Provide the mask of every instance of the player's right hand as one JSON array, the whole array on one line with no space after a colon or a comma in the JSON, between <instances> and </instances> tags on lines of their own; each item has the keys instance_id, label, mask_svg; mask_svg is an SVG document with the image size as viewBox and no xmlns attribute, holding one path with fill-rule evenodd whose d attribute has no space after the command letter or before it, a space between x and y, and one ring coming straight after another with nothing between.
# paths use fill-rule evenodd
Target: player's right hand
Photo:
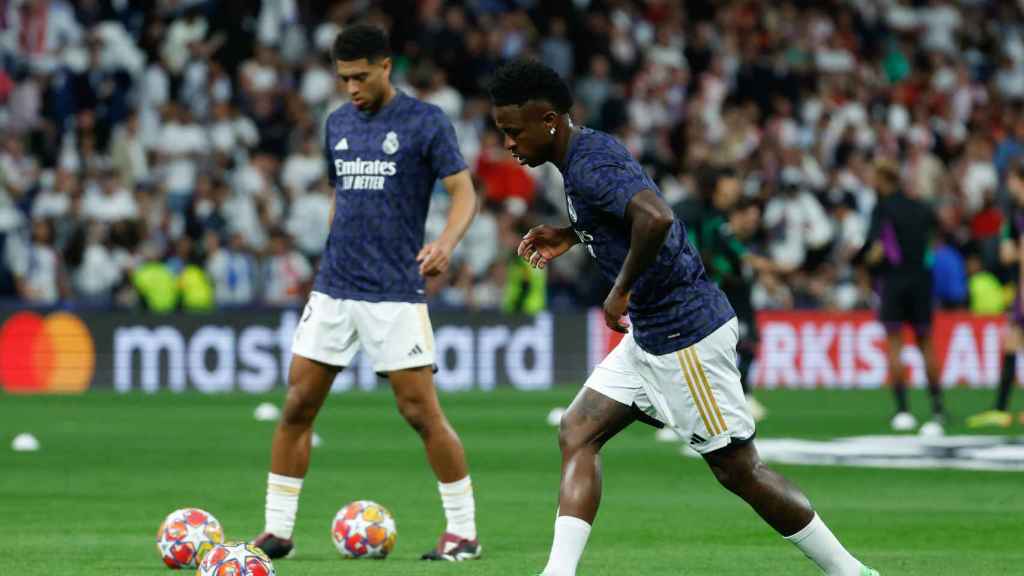
<instances>
[{"instance_id":1,"label":"player's right hand","mask_svg":"<svg viewBox=\"0 0 1024 576\"><path fill-rule=\"evenodd\" d=\"M526 260L534 268L543 269L547 263L569 250L575 243L575 236L569 228L558 228L547 225L540 225L529 230L524 236L517 250L518 255Z\"/></svg>"}]
</instances>

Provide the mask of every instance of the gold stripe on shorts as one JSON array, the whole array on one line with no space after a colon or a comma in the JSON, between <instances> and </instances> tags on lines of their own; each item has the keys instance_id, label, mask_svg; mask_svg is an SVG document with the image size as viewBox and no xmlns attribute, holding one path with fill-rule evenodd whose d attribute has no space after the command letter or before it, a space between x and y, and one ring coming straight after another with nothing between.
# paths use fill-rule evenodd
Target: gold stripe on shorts
<instances>
[{"instance_id":1,"label":"gold stripe on shorts","mask_svg":"<svg viewBox=\"0 0 1024 576\"><path fill-rule=\"evenodd\" d=\"M681 351L677 351L676 353L683 376L691 393L692 398L705 425L705 428L713 435L717 435L713 428L705 410L703 400L696 389L689 369L685 362Z\"/></svg>"},{"instance_id":2,"label":"gold stripe on shorts","mask_svg":"<svg viewBox=\"0 0 1024 576\"><path fill-rule=\"evenodd\" d=\"M711 416L716 417L721 426L721 431L727 431L728 427L723 417L712 391L710 384L703 367L695 350L692 348L687 351L691 354L699 375L699 380L703 385L707 393L714 412Z\"/></svg>"},{"instance_id":3,"label":"gold stripe on shorts","mask_svg":"<svg viewBox=\"0 0 1024 576\"><path fill-rule=\"evenodd\" d=\"M709 420L713 425L707 429L714 435L720 434L722 431L720 428L713 412L713 404L714 398L704 386L700 379L698 369L696 362L694 348L682 350L683 357L692 374L692 379L699 396L702 401Z\"/></svg>"},{"instance_id":4,"label":"gold stripe on shorts","mask_svg":"<svg viewBox=\"0 0 1024 576\"><path fill-rule=\"evenodd\" d=\"M417 307L420 319L422 333L427 351L433 350L434 344L433 337L428 312L427 304L419 304Z\"/></svg>"}]
</instances>

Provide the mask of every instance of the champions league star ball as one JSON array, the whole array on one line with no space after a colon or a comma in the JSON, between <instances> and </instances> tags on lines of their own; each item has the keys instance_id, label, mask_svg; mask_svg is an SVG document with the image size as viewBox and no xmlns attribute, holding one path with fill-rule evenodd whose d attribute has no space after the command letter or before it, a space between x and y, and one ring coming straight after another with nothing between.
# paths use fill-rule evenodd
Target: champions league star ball
<instances>
[{"instance_id":1,"label":"champions league star ball","mask_svg":"<svg viewBox=\"0 0 1024 576\"><path fill-rule=\"evenodd\" d=\"M204 558L197 572L197 576L276 576L276 572L269 557L259 548L249 543L233 543L231 544L220 544L213 548Z\"/></svg>"},{"instance_id":2,"label":"champions league star ball","mask_svg":"<svg viewBox=\"0 0 1024 576\"><path fill-rule=\"evenodd\" d=\"M198 508L188 508L175 511L168 515L160 527L157 537L157 548L165 565L173 569L196 568L207 553L224 540L223 531L220 522L211 514Z\"/></svg>"},{"instance_id":3,"label":"champions league star ball","mask_svg":"<svg viewBox=\"0 0 1024 576\"><path fill-rule=\"evenodd\" d=\"M331 530L332 539L340 554L346 559L370 558L383 559L393 550L397 537L395 521L389 511L377 503L370 501L355 501L344 506L337 513L332 523Z\"/></svg>"}]
</instances>

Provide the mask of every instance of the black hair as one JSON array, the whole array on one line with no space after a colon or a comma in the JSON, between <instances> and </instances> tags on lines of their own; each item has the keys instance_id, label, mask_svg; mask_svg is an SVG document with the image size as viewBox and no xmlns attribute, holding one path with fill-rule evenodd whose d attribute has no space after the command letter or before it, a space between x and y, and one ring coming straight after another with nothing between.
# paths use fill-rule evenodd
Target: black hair
<instances>
[{"instance_id":1,"label":"black hair","mask_svg":"<svg viewBox=\"0 0 1024 576\"><path fill-rule=\"evenodd\" d=\"M741 195L737 200L735 205L733 206L732 211L736 213L745 211L751 208L761 208L761 203L757 198Z\"/></svg>"},{"instance_id":2,"label":"black hair","mask_svg":"<svg viewBox=\"0 0 1024 576\"><path fill-rule=\"evenodd\" d=\"M337 36L334 43L332 53L335 60L350 61L365 59L371 62L381 58L390 57L390 45L388 35L381 29L375 26L367 24L354 24L343 29Z\"/></svg>"},{"instance_id":3,"label":"black hair","mask_svg":"<svg viewBox=\"0 0 1024 576\"><path fill-rule=\"evenodd\" d=\"M696 179L699 193L709 201L717 189L719 182L724 179L738 177L736 170L730 166L714 166L705 164L699 167L696 173Z\"/></svg>"},{"instance_id":4,"label":"black hair","mask_svg":"<svg viewBox=\"0 0 1024 576\"><path fill-rule=\"evenodd\" d=\"M1016 177L1024 179L1024 159L1017 159L1011 163L1009 171L1015 175Z\"/></svg>"},{"instance_id":5,"label":"black hair","mask_svg":"<svg viewBox=\"0 0 1024 576\"><path fill-rule=\"evenodd\" d=\"M496 72L489 86L489 92L495 106L521 105L531 100L543 100L549 102L558 113L568 113L573 103L572 95L566 82L551 68L537 61L529 59L518 59L501 66Z\"/></svg>"}]
</instances>

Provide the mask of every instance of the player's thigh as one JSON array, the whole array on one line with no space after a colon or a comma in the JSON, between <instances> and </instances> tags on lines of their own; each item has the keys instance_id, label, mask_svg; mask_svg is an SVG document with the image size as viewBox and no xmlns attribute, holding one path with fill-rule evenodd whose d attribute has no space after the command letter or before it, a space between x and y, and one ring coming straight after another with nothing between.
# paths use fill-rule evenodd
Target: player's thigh
<instances>
[{"instance_id":1,"label":"player's thigh","mask_svg":"<svg viewBox=\"0 0 1024 576\"><path fill-rule=\"evenodd\" d=\"M350 364L359 347L356 326L353 315L353 302L348 300L335 299L318 292L313 292L303 310L294 334L292 348L293 355L301 357L334 367L344 368Z\"/></svg>"},{"instance_id":2,"label":"player's thigh","mask_svg":"<svg viewBox=\"0 0 1024 576\"><path fill-rule=\"evenodd\" d=\"M600 448L605 443L636 420L636 415L632 406L623 403L606 395L595 388L583 386L562 417L560 425L559 442L564 452L570 452L588 446Z\"/></svg>"},{"instance_id":3,"label":"player's thigh","mask_svg":"<svg viewBox=\"0 0 1024 576\"><path fill-rule=\"evenodd\" d=\"M330 390L334 380L341 368L297 355L293 355L292 361L289 369L288 388L284 409L284 417L285 423L312 422L322 406Z\"/></svg>"},{"instance_id":4,"label":"player's thigh","mask_svg":"<svg viewBox=\"0 0 1024 576\"><path fill-rule=\"evenodd\" d=\"M434 420L443 417L443 412L438 398L433 380L433 369L429 366L391 371L387 373L399 412L404 416L409 423L415 426L427 424Z\"/></svg>"},{"instance_id":5,"label":"player's thigh","mask_svg":"<svg viewBox=\"0 0 1024 576\"><path fill-rule=\"evenodd\" d=\"M907 320L913 327L916 335L926 334L931 329L934 313L933 284L930 274L924 274L914 280L903 293L903 306L909 316Z\"/></svg>"},{"instance_id":6,"label":"player's thigh","mask_svg":"<svg viewBox=\"0 0 1024 576\"><path fill-rule=\"evenodd\" d=\"M401 302L355 302L353 309L353 318L356 324L362 346L373 365L374 370L379 373L386 373L434 365L435 359L433 331L426 304Z\"/></svg>"},{"instance_id":7,"label":"player's thigh","mask_svg":"<svg viewBox=\"0 0 1024 576\"><path fill-rule=\"evenodd\" d=\"M699 453L708 453L738 441L746 441L754 435L755 426L744 396L736 355L738 335L737 323L734 318L696 344L671 354L657 356L649 354L644 373L644 384L649 398L671 426Z\"/></svg>"},{"instance_id":8,"label":"player's thigh","mask_svg":"<svg viewBox=\"0 0 1024 576\"><path fill-rule=\"evenodd\" d=\"M896 277L886 279L881 292L881 298L879 314L879 319L889 332L900 330L903 324L911 321L911 317L906 308L905 295L907 291L906 281L902 278Z\"/></svg>"},{"instance_id":9,"label":"player's thigh","mask_svg":"<svg viewBox=\"0 0 1024 576\"><path fill-rule=\"evenodd\" d=\"M592 443L602 444L635 420L634 406L650 406L643 388L636 362L639 351L631 334L627 334L612 351L594 370L563 416L560 429L561 443L573 446Z\"/></svg>"}]
</instances>

